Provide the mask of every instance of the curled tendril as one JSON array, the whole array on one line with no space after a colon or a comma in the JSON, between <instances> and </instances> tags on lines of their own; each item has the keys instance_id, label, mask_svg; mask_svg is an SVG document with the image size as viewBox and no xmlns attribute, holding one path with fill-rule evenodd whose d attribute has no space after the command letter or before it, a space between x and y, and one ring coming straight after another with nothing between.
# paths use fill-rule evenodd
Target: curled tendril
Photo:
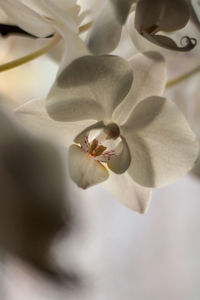
<instances>
[{"instance_id":1,"label":"curled tendril","mask_svg":"<svg viewBox=\"0 0 200 300\"><path fill-rule=\"evenodd\" d=\"M182 37L180 42L183 47L190 47L192 49L196 46L197 42L197 39L193 38L191 38L188 36L184 36Z\"/></svg>"}]
</instances>

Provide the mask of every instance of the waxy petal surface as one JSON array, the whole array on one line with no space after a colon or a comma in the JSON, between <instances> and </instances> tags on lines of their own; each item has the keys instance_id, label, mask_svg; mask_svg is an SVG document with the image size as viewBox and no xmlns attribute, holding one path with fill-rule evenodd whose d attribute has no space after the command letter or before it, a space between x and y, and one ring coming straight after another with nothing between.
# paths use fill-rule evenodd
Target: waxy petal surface
<instances>
[{"instance_id":1,"label":"waxy petal surface","mask_svg":"<svg viewBox=\"0 0 200 300\"><path fill-rule=\"evenodd\" d=\"M139 0L137 4L135 16L135 26L138 32L146 38L152 42L158 45L172 50L183 51L187 51L193 49L197 42L193 39L188 37L185 40L185 45L178 46L171 38L161 35L156 35L160 31L164 31L168 32L178 30L182 28L186 25L189 20L190 16L190 10L187 1L183 0Z\"/></svg>"},{"instance_id":2,"label":"waxy petal surface","mask_svg":"<svg viewBox=\"0 0 200 300\"><path fill-rule=\"evenodd\" d=\"M80 187L84 189L85 189L92 186L102 182L106 180L108 178L109 174L106 168L100 163L92 157L84 152L80 147L74 144L70 146L68 154L68 161L69 173L73 181Z\"/></svg>"},{"instance_id":3,"label":"waxy petal surface","mask_svg":"<svg viewBox=\"0 0 200 300\"><path fill-rule=\"evenodd\" d=\"M19 1L17 0L0 0L0 6L6 13L10 19L11 20L17 24L20 28L38 37L46 37L54 33L55 33L55 31L53 27L42 17L37 13L33 10Z\"/></svg>"},{"instance_id":4,"label":"waxy petal surface","mask_svg":"<svg viewBox=\"0 0 200 300\"><path fill-rule=\"evenodd\" d=\"M113 116L113 120L115 120L118 124L123 123L126 121L136 105L141 101L148 97L155 95L162 95L164 91L166 82L166 67L165 62L163 58L159 53L155 52L147 52L143 54L138 54L133 57L130 61L131 67L132 65L134 79L130 90L128 94L121 104L117 108L114 112Z\"/></svg>"},{"instance_id":5,"label":"waxy petal surface","mask_svg":"<svg viewBox=\"0 0 200 300\"><path fill-rule=\"evenodd\" d=\"M153 96L139 103L126 123L121 128L122 133L126 139L131 153L132 160L128 171L132 178L139 184L148 187L159 187L173 182L191 170L197 158L199 146L195 136L181 112L174 103L161 97Z\"/></svg>"},{"instance_id":6,"label":"waxy petal surface","mask_svg":"<svg viewBox=\"0 0 200 300\"><path fill-rule=\"evenodd\" d=\"M131 86L133 78L132 69L128 62L117 56L102 55L104 56L84 56L74 61L65 69L61 73L58 77L48 96L46 106L49 115L52 118L59 121L76 121L89 119L110 121L114 110L126 96Z\"/></svg>"},{"instance_id":7,"label":"waxy petal surface","mask_svg":"<svg viewBox=\"0 0 200 300\"><path fill-rule=\"evenodd\" d=\"M108 1L101 11L100 12L95 21L90 32L88 40L88 47L92 53L97 54L103 54L112 52L117 46L120 40L122 28L122 26L118 21L115 14L113 5Z\"/></svg>"},{"instance_id":8,"label":"waxy petal surface","mask_svg":"<svg viewBox=\"0 0 200 300\"><path fill-rule=\"evenodd\" d=\"M110 192L112 196L124 205L130 209L139 213L145 213L147 210L150 203L151 197L151 189L141 186L135 182L133 180L128 173L129 172L126 172L120 176L110 172L108 180L106 180L103 184L104 187Z\"/></svg>"}]
</instances>

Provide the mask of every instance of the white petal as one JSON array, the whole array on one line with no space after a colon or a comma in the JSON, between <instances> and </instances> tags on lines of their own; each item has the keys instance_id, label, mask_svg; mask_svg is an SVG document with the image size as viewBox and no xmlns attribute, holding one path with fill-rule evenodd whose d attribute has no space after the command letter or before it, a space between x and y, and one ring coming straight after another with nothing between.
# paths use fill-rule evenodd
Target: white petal
<instances>
[{"instance_id":1,"label":"white petal","mask_svg":"<svg viewBox=\"0 0 200 300\"><path fill-rule=\"evenodd\" d=\"M122 123L126 121L133 110L135 105L146 98L155 95L161 95L164 91L165 86L166 82L166 67L165 62L163 58L159 53L153 52L147 52L143 54L138 54L131 59L130 63L133 69L133 81L132 86L128 94L121 104L118 106L113 115L113 119L118 123Z\"/></svg>"},{"instance_id":2,"label":"white petal","mask_svg":"<svg viewBox=\"0 0 200 300\"><path fill-rule=\"evenodd\" d=\"M126 141L122 136L121 138L122 140L118 145L115 150L117 155L113 157L112 158L107 164L110 169L115 173L117 174L121 174L125 172L128 168L130 165L131 161L131 157L129 148Z\"/></svg>"},{"instance_id":3,"label":"white petal","mask_svg":"<svg viewBox=\"0 0 200 300\"><path fill-rule=\"evenodd\" d=\"M144 213L147 211L151 198L151 189L143 187L134 182L127 172L125 172L125 173L121 175L117 175L113 173L111 174L110 172L110 175L108 179L103 185L113 196L115 198L119 201L124 205L133 210L139 213Z\"/></svg>"},{"instance_id":4,"label":"white petal","mask_svg":"<svg viewBox=\"0 0 200 300\"><path fill-rule=\"evenodd\" d=\"M186 25L189 20L190 16L190 12L189 5L187 1L177 0L170 1L166 0L139 0L136 7L135 20L135 27L140 34L153 43L158 45L172 50L181 51L188 51L192 49L196 45L196 41L192 38L187 37L185 40L186 44L179 47L174 40L170 37L165 35L156 34L161 31L168 32L176 31L182 28Z\"/></svg>"},{"instance_id":5,"label":"white petal","mask_svg":"<svg viewBox=\"0 0 200 300\"><path fill-rule=\"evenodd\" d=\"M73 141L73 140L79 132L81 132L84 127L88 127L92 122L84 121L73 123L58 122L51 119L48 115L45 108L45 101L46 100L42 99L35 100L29 101L18 108L15 113L17 118L23 126L24 126L32 132L37 135L48 136L48 137L57 141L65 146L69 146Z\"/></svg>"},{"instance_id":6,"label":"white petal","mask_svg":"<svg viewBox=\"0 0 200 300\"><path fill-rule=\"evenodd\" d=\"M82 150L79 146L75 145L71 145L69 149L68 160L69 173L73 181L80 187L84 189L102 182L106 180L108 178L109 174L106 168L92 157L91 157Z\"/></svg>"},{"instance_id":7,"label":"white petal","mask_svg":"<svg viewBox=\"0 0 200 300\"><path fill-rule=\"evenodd\" d=\"M73 19L71 15L64 10L66 8L61 6L54 2L56 1L53 0L47 0L49 1L43 0L34 0L34 1L37 5L40 8L45 12L47 17L53 20L57 27L66 27L76 33L78 33L78 28L76 23Z\"/></svg>"},{"instance_id":8,"label":"white petal","mask_svg":"<svg viewBox=\"0 0 200 300\"><path fill-rule=\"evenodd\" d=\"M191 0L191 3L195 12L197 17L200 23L200 4L199 0Z\"/></svg>"},{"instance_id":9,"label":"white petal","mask_svg":"<svg viewBox=\"0 0 200 300\"><path fill-rule=\"evenodd\" d=\"M125 23L130 11L131 7L137 0L110 0L111 2L114 6L116 15L120 24L124 24Z\"/></svg>"},{"instance_id":10,"label":"white petal","mask_svg":"<svg viewBox=\"0 0 200 300\"><path fill-rule=\"evenodd\" d=\"M103 8L100 12L100 13L97 17L93 25L90 33L88 42L88 46L91 51L92 52L96 54L102 54L109 53L114 50L117 46L119 42L121 35L122 26L118 21L114 11L113 5L108 0L106 4Z\"/></svg>"},{"instance_id":11,"label":"white petal","mask_svg":"<svg viewBox=\"0 0 200 300\"><path fill-rule=\"evenodd\" d=\"M80 143L81 144L84 139L88 134L89 136L90 131L92 130L105 128L105 126L103 122L101 121L96 123L95 123L81 131L74 139L74 142L78 144Z\"/></svg>"},{"instance_id":12,"label":"white petal","mask_svg":"<svg viewBox=\"0 0 200 300\"><path fill-rule=\"evenodd\" d=\"M64 69L73 61L83 56L91 54L89 52L89 51L84 43L79 36L67 28L65 27L56 27L59 33L63 36L64 42L64 50L57 75L57 77L61 74Z\"/></svg>"},{"instance_id":13,"label":"white petal","mask_svg":"<svg viewBox=\"0 0 200 300\"><path fill-rule=\"evenodd\" d=\"M132 69L128 63L128 62L121 58L116 56L102 55L104 56L84 56L72 62L58 77L47 99L47 110L51 118L60 121L73 121L90 119L97 120L111 120L112 112L116 107L124 98L127 94L132 84Z\"/></svg>"},{"instance_id":14,"label":"white petal","mask_svg":"<svg viewBox=\"0 0 200 300\"><path fill-rule=\"evenodd\" d=\"M37 13L17 0L0 0L0 4L1 8L5 11L9 18L14 22L21 28L26 31L36 36L41 37L45 37L51 35L55 31L51 25L47 22Z\"/></svg>"},{"instance_id":15,"label":"white petal","mask_svg":"<svg viewBox=\"0 0 200 300\"><path fill-rule=\"evenodd\" d=\"M191 170L197 157L199 149L198 143L195 136L181 112L174 103L163 98L159 97L151 97L139 103L136 107L131 116L125 125L120 128L128 143L132 158L131 164L128 171L129 173L136 182L147 187L159 187L173 182Z\"/></svg>"}]
</instances>

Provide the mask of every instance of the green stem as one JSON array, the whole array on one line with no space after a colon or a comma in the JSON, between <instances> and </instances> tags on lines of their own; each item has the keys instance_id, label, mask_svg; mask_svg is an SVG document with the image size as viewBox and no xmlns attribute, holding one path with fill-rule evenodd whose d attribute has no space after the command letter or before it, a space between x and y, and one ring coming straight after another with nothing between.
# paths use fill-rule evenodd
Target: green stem
<instances>
[{"instance_id":1,"label":"green stem","mask_svg":"<svg viewBox=\"0 0 200 300\"><path fill-rule=\"evenodd\" d=\"M58 34L56 34L47 45L34 52L31 53L25 56L7 63L0 65L0 72L3 72L12 69L29 62L45 54L49 51L61 40L61 36ZM85 24L79 28L79 33L82 33L90 28L92 24L92 22Z\"/></svg>"},{"instance_id":2,"label":"green stem","mask_svg":"<svg viewBox=\"0 0 200 300\"><path fill-rule=\"evenodd\" d=\"M17 67L33 60L45 54L51 49L60 41L61 37L60 35L56 34L53 39L51 39L50 43L36 51L31 53L31 54L25 56L7 63L0 65L0 72L6 71Z\"/></svg>"},{"instance_id":3,"label":"green stem","mask_svg":"<svg viewBox=\"0 0 200 300\"><path fill-rule=\"evenodd\" d=\"M200 66L197 66L196 68L190 71L189 72L182 75L181 76L167 82L166 84L166 88L172 87L173 86L189 78L194 75L200 71Z\"/></svg>"}]
</instances>

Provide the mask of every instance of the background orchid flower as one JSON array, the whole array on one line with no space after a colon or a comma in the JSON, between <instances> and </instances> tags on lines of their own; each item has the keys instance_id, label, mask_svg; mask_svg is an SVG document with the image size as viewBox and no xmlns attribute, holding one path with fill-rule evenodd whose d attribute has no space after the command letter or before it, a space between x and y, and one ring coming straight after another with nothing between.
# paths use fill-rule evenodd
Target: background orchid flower
<instances>
[{"instance_id":1,"label":"background orchid flower","mask_svg":"<svg viewBox=\"0 0 200 300\"><path fill-rule=\"evenodd\" d=\"M188 37L184 37L181 41L182 46L179 46L170 38L166 36L158 34L157 33L161 31L167 32L176 31L186 26L190 18L190 9L189 5L186 0L139 0L137 4L135 16L135 27L137 31L147 39L152 42L158 45L172 50L183 51L187 51L193 49L196 44L196 40L192 38Z\"/></svg>"},{"instance_id":2,"label":"background orchid flower","mask_svg":"<svg viewBox=\"0 0 200 300\"><path fill-rule=\"evenodd\" d=\"M130 11L132 6L137 0L107 0L104 5L99 14L96 18L92 27L88 40L88 46L91 51L96 54L100 54L109 53L113 51L117 46L120 40L123 26L125 23Z\"/></svg>"},{"instance_id":3,"label":"background orchid flower","mask_svg":"<svg viewBox=\"0 0 200 300\"><path fill-rule=\"evenodd\" d=\"M158 32L163 31L169 32L170 31L176 31L184 27L190 19L190 7L186 0L137 0L139 1L129 0L125 1L121 0L109 0L102 10L94 24L88 42L89 49L94 53L98 54L109 53L114 49L115 49L119 42L123 25L124 25L131 10L131 6L135 3L136 10L134 24L132 30L136 29L144 38L155 44L172 50L183 51L191 50L196 44L196 40L189 37L183 37L185 38L180 40L183 45L179 46L169 37L157 34Z\"/></svg>"},{"instance_id":4,"label":"background orchid flower","mask_svg":"<svg viewBox=\"0 0 200 300\"><path fill-rule=\"evenodd\" d=\"M63 60L65 61L76 58L76 53L83 52L82 40L78 37L79 27L86 15L86 12L80 13L80 6L76 5L76 0L70 0L66 1L62 0L57 1L51 0L40 0L32 1L8 0L9 1L0 0L0 7L8 17L11 23L17 26L32 36L39 37L39 38L54 37L49 42L49 46L46 51L48 51L60 41L62 36L64 43L64 48L61 52ZM43 39L41 43L44 43Z\"/></svg>"},{"instance_id":5,"label":"background orchid flower","mask_svg":"<svg viewBox=\"0 0 200 300\"><path fill-rule=\"evenodd\" d=\"M80 187L85 188L103 182L113 195L127 206L139 212L145 212L150 199L151 187L159 187L172 182L184 175L192 168L198 154L198 144L194 135L183 116L175 104L161 97L166 83L166 73L165 64L161 56L155 53L148 53L144 55L139 54L128 62L118 56L87 56L81 57L74 61L60 73L47 98L46 108L50 118L54 119L55 124L61 122L62 126L66 122L66 128L74 122L90 121L90 126L82 129L74 138L74 144L70 146L68 157L69 171L72 178ZM39 101L33 101L19 108L17 112L18 117L25 118L29 123L35 119L39 120L40 113L41 122L52 125L44 111L38 108ZM63 143L69 139L70 131L63 138ZM111 170L110 177L107 169Z\"/></svg>"},{"instance_id":6,"label":"background orchid flower","mask_svg":"<svg viewBox=\"0 0 200 300\"><path fill-rule=\"evenodd\" d=\"M5 1L1 0L0 5L1 9L6 13L11 23L15 24L25 31L36 37L42 37L44 38L54 34L56 30L55 27L57 24L57 28L64 26L75 32L78 32L78 26L82 21L84 17L84 14L80 14L80 7L76 4L76 0L65 1L61 0L56 1L50 0L45 1L41 0L28 0L30 1L16 0L17 1L11 0Z\"/></svg>"}]
</instances>

